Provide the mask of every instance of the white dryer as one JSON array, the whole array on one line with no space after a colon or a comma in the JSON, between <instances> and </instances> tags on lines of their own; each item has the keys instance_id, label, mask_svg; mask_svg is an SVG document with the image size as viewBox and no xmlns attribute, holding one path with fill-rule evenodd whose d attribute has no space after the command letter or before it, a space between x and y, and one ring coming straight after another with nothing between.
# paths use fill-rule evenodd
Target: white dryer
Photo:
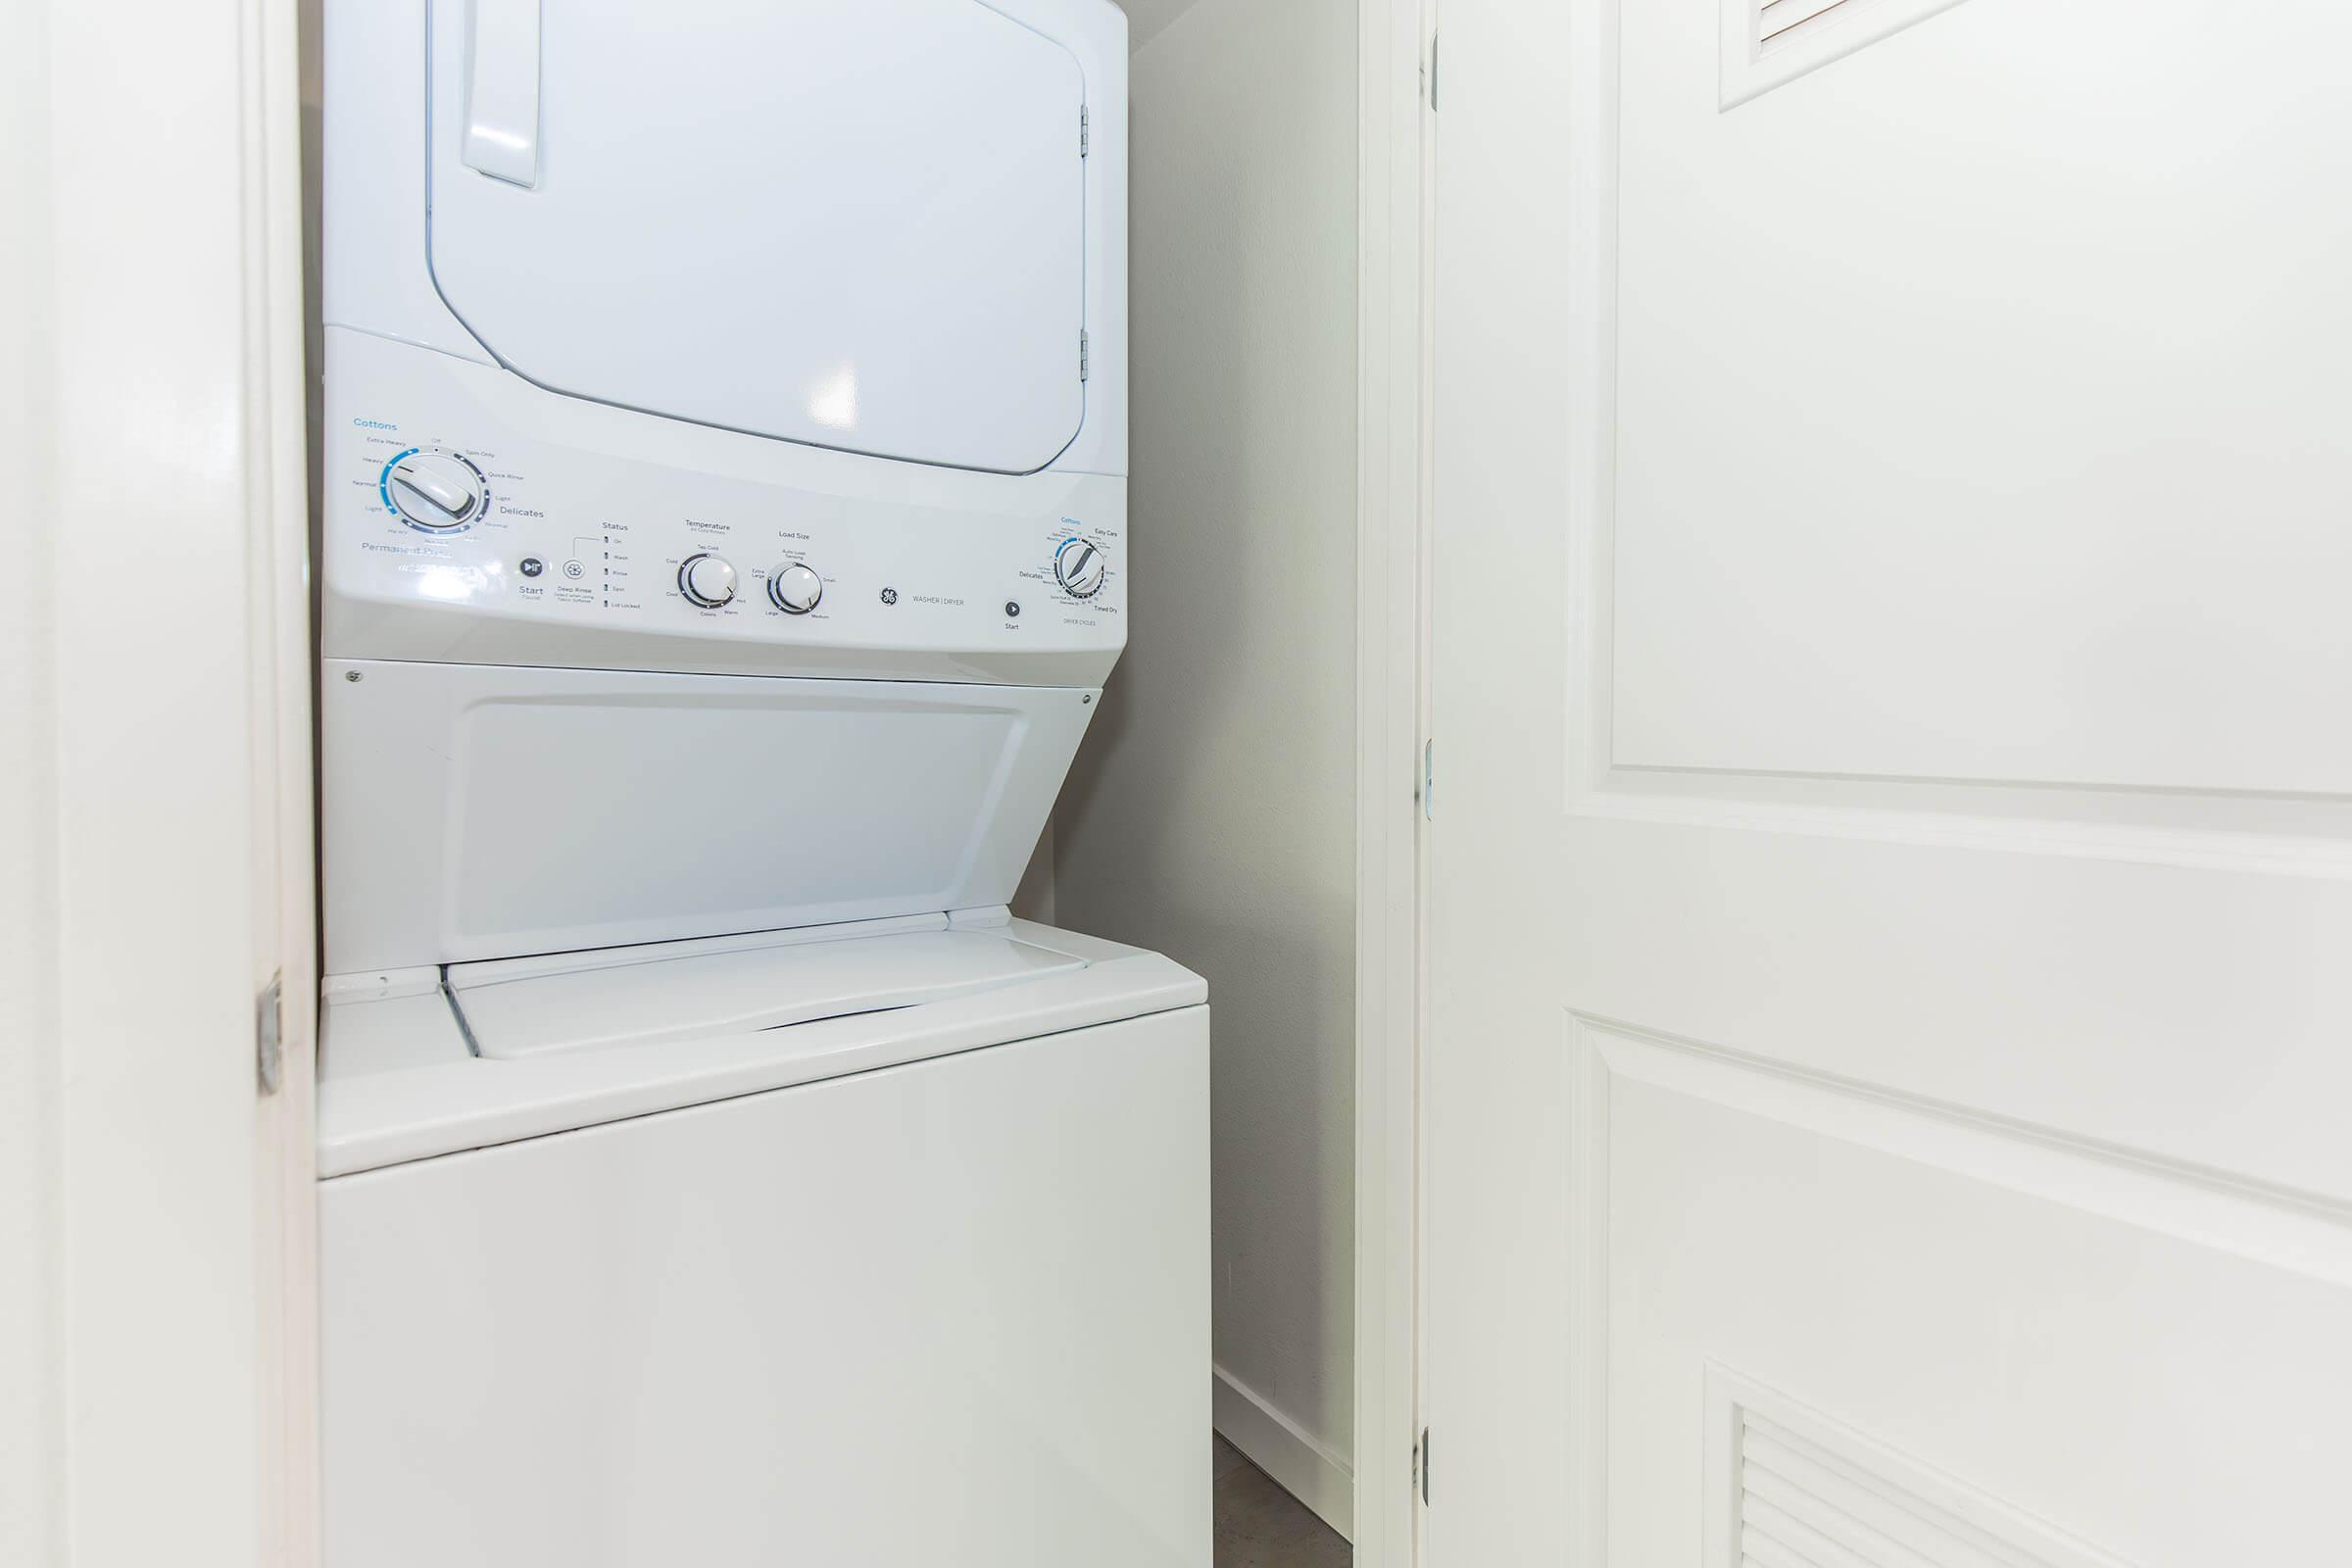
<instances>
[{"instance_id":1,"label":"white dryer","mask_svg":"<svg viewBox=\"0 0 2352 1568\"><path fill-rule=\"evenodd\" d=\"M325 11L322 831L326 996L320 1096L324 1468L328 1568L718 1564L1181 1565L1208 1562L1207 1005L1200 981L1164 957L1013 920L1004 911L1125 639L1124 19L1104 0L330 0Z\"/></svg>"}]
</instances>

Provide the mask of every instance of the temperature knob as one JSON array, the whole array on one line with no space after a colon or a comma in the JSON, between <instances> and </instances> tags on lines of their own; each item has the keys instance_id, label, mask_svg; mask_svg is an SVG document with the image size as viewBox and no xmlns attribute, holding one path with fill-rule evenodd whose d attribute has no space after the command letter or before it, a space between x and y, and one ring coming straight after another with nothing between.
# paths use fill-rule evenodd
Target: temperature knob
<instances>
[{"instance_id":1,"label":"temperature knob","mask_svg":"<svg viewBox=\"0 0 2352 1568\"><path fill-rule=\"evenodd\" d=\"M688 558L680 566L678 580L683 595L691 602L704 608L720 608L731 602L735 596L738 578L735 567L722 557L706 553Z\"/></svg>"},{"instance_id":2,"label":"temperature knob","mask_svg":"<svg viewBox=\"0 0 2352 1568\"><path fill-rule=\"evenodd\" d=\"M460 459L444 454L417 452L395 462L386 477L385 490L389 500L404 519L416 527L436 531L462 528L474 519L483 502L483 486L476 470Z\"/></svg>"},{"instance_id":3,"label":"temperature knob","mask_svg":"<svg viewBox=\"0 0 2352 1568\"><path fill-rule=\"evenodd\" d=\"M1102 587L1107 564L1102 553L1092 541L1074 537L1065 541L1057 548L1054 562L1054 574L1061 587L1076 598L1090 598Z\"/></svg>"},{"instance_id":4,"label":"temperature knob","mask_svg":"<svg viewBox=\"0 0 2352 1568\"><path fill-rule=\"evenodd\" d=\"M791 564L774 568L768 576L768 594L775 607L789 614L805 614L816 608L822 597L823 585L821 577L807 564Z\"/></svg>"}]
</instances>

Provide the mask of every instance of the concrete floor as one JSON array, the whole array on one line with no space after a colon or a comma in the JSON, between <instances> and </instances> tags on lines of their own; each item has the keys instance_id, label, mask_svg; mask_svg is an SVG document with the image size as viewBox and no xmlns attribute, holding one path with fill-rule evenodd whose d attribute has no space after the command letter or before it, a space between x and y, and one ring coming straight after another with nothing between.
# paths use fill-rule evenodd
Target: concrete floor
<instances>
[{"instance_id":1,"label":"concrete floor","mask_svg":"<svg viewBox=\"0 0 2352 1568\"><path fill-rule=\"evenodd\" d=\"M1214 1440L1214 1568L1348 1568L1352 1556L1348 1544L1220 1437Z\"/></svg>"}]
</instances>

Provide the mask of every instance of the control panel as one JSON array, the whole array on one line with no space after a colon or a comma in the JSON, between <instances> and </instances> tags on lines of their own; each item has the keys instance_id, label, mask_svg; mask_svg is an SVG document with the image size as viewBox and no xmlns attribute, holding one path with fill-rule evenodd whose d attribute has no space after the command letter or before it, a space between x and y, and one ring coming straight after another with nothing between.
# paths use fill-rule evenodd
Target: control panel
<instances>
[{"instance_id":1,"label":"control panel","mask_svg":"<svg viewBox=\"0 0 2352 1568\"><path fill-rule=\"evenodd\" d=\"M1093 474L988 475L829 452L581 403L529 385L507 372L336 329L324 460L328 656L833 675L858 670L1060 684L1097 682L1124 644L1124 480ZM1040 662L1072 655L1066 671Z\"/></svg>"}]
</instances>

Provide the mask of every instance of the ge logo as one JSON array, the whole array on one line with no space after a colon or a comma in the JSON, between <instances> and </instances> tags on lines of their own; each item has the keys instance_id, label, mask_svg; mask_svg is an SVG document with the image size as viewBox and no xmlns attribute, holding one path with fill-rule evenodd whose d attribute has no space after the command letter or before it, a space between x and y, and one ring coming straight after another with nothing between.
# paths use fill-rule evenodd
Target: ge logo
<instances>
[{"instance_id":1,"label":"ge logo","mask_svg":"<svg viewBox=\"0 0 2352 1568\"><path fill-rule=\"evenodd\" d=\"M885 587L880 594L881 602L886 605L894 605L898 602L899 596L895 588Z\"/></svg>"}]
</instances>

